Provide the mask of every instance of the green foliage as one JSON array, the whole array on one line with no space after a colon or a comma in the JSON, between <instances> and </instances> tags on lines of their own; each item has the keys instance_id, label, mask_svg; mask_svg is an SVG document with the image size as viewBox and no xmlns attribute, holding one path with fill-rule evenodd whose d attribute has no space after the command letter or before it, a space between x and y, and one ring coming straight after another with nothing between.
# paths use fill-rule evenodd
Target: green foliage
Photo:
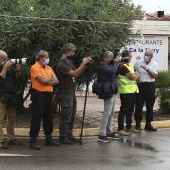
<instances>
[{"instance_id":1,"label":"green foliage","mask_svg":"<svg viewBox=\"0 0 170 170\"><path fill-rule=\"evenodd\" d=\"M130 0L77 0L36 0L1 0L0 5L1 14L0 15L0 48L4 50L8 53L10 58L18 58L27 57L29 65L35 62L34 58L37 52L41 49L47 50L50 54L51 62L56 61L61 55L61 48L64 43L71 42L77 46L77 50L75 58L76 67L82 62L82 58L94 54L99 55L108 49L112 51L116 48L124 47L129 40L129 36L133 32L128 28L132 27L132 20L137 19L141 19L143 16L140 6L136 7L134 5Z\"/></svg>"},{"instance_id":2,"label":"green foliage","mask_svg":"<svg viewBox=\"0 0 170 170\"><path fill-rule=\"evenodd\" d=\"M160 71L157 78L155 82L155 86L157 89L157 96L159 97L160 101L160 109L161 113L166 113L170 114L170 104L169 106L170 102L170 71Z\"/></svg>"}]
</instances>

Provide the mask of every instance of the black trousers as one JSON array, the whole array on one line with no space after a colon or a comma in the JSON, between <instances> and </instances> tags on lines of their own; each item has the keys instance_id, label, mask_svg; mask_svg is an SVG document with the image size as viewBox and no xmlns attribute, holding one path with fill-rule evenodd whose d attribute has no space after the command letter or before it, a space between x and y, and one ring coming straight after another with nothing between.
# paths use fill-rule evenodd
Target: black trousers
<instances>
[{"instance_id":1,"label":"black trousers","mask_svg":"<svg viewBox=\"0 0 170 170\"><path fill-rule=\"evenodd\" d=\"M132 114L134 111L135 102L136 98L136 93L132 93L128 94L120 94L120 96L121 104L119 113L118 118L118 130L122 130L124 127L124 119L126 115L126 129L131 129L132 127Z\"/></svg>"},{"instance_id":2,"label":"black trousers","mask_svg":"<svg viewBox=\"0 0 170 170\"><path fill-rule=\"evenodd\" d=\"M43 127L44 133L47 137L47 135L51 135L53 131L53 121L52 104L52 92L41 92L34 90L31 97L32 99L31 119L30 131L30 133L29 131L30 137L34 138L38 136L40 129L41 122L41 118L43 118Z\"/></svg>"},{"instance_id":3,"label":"black trousers","mask_svg":"<svg viewBox=\"0 0 170 170\"><path fill-rule=\"evenodd\" d=\"M155 101L155 89L154 82L143 82L138 85L139 91L138 95L137 93L136 104L135 113L135 117L136 123L138 120L138 122L142 121L142 113L144 102L145 100L146 102L146 122L151 123L149 122L153 121L153 108Z\"/></svg>"},{"instance_id":4,"label":"black trousers","mask_svg":"<svg viewBox=\"0 0 170 170\"><path fill-rule=\"evenodd\" d=\"M64 93L60 95L61 109L60 121L59 128L59 132L60 134L59 138L62 139L63 139L69 136L72 136L73 128L76 116L77 103L75 94L73 93Z\"/></svg>"}]
</instances>

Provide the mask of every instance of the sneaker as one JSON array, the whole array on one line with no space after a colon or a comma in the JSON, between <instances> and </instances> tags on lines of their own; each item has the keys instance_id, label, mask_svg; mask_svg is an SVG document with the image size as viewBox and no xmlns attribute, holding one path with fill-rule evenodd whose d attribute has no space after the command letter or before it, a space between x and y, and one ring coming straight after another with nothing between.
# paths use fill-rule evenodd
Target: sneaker
<instances>
[{"instance_id":1,"label":"sneaker","mask_svg":"<svg viewBox=\"0 0 170 170\"><path fill-rule=\"evenodd\" d=\"M107 135L107 138L114 139L120 139L120 137L114 133L111 133Z\"/></svg>"},{"instance_id":2,"label":"sneaker","mask_svg":"<svg viewBox=\"0 0 170 170\"><path fill-rule=\"evenodd\" d=\"M140 133L141 131L137 129L131 129L133 128L129 129L126 129L126 132L129 133Z\"/></svg>"},{"instance_id":3,"label":"sneaker","mask_svg":"<svg viewBox=\"0 0 170 170\"><path fill-rule=\"evenodd\" d=\"M129 133L128 133L123 130L119 130L117 133L120 135L125 136L129 136L131 134Z\"/></svg>"},{"instance_id":4,"label":"sneaker","mask_svg":"<svg viewBox=\"0 0 170 170\"><path fill-rule=\"evenodd\" d=\"M99 136L98 139L98 141L106 143L108 143L112 141L106 136Z\"/></svg>"},{"instance_id":5,"label":"sneaker","mask_svg":"<svg viewBox=\"0 0 170 170\"><path fill-rule=\"evenodd\" d=\"M0 145L0 149L8 149L8 147L6 143L5 142L1 142Z\"/></svg>"},{"instance_id":6,"label":"sneaker","mask_svg":"<svg viewBox=\"0 0 170 170\"><path fill-rule=\"evenodd\" d=\"M61 145L62 144L74 145L74 141L69 140L68 138L63 138L65 139L59 139Z\"/></svg>"},{"instance_id":7,"label":"sneaker","mask_svg":"<svg viewBox=\"0 0 170 170\"><path fill-rule=\"evenodd\" d=\"M15 138L13 140L9 140L8 143L8 145L12 145L21 146L23 145L23 142L16 141L18 140Z\"/></svg>"}]
</instances>

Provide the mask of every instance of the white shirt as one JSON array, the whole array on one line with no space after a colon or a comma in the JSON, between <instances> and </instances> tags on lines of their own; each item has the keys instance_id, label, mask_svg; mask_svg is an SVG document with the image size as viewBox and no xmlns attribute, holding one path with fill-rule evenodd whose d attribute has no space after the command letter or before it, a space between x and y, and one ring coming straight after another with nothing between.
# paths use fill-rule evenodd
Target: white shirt
<instances>
[{"instance_id":1,"label":"white shirt","mask_svg":"<svg viewBox=\"0 0 170 170\"><path fill-rule=\"evenodd\" d=\"M142 65L146 65L146 68L157 74L158 74L158 63L156 61L152 61L148 64L145 64L147 63L143 61L145 60L138 60L135 64L134 69L135 67L135 69L140 75L140 82L154 82L155 80L156 79L152 78L146 70L142 68L139 67Z\"/></svg>"}]
</instances>

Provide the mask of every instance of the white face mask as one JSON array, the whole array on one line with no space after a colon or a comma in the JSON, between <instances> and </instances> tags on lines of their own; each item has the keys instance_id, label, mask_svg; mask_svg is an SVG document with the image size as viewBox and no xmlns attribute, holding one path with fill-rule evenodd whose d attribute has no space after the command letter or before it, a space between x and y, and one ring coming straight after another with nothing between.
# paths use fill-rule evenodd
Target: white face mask
<instances>
[{"instance_id":1,"label":"white face mask","mask_svg":"<svg viewBox=\"0 0 170 170\"><path fill-rule=\"evenodd\" d=\"M148 56L144 55L144 61L147 62L150 60Z\"/></svg>"},{"instance_id":2,"label":"white face mask","mask_svg":"<svg viewBox=\"0 0 170 170\"><path fill-rule=\"evenodd\" d=\"M46 58L44 62L43 61L43 65L48 65L50 60L49 58Z\"/></svg>"}]
</instances>

